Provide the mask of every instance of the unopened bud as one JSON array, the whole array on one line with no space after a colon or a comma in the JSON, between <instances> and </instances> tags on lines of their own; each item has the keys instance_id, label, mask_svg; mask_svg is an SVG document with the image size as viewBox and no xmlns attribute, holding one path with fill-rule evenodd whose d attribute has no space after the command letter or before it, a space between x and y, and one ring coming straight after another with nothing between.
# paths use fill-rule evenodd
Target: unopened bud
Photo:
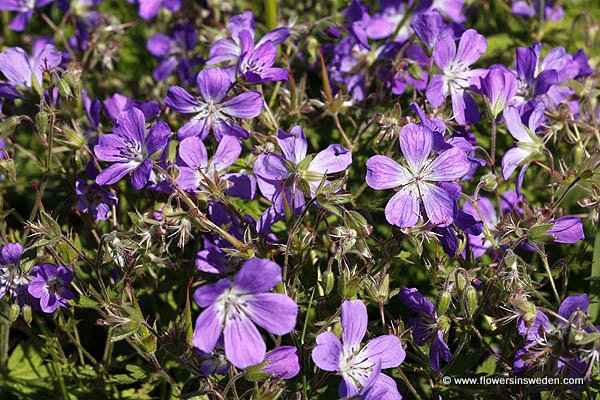
<instances>
[{"instance_id":1,"label":"unopened bud","mask_svg":"<svg viewBox=\"0 0 600 400\"><path fill-rule=\"evenodd\" d=\"M14 130L20 123L21 121L21 117L19 116L12 116L5 118L0 124L0 134L7 135L11 134Z\"/></svg>"},{"instance_id":2,"label":"unopened bud","mask_svg":"<svg viewBox=\"0 0 600 400\"><path fill-rule=\"evenodd\" d=\"M325 295L326 295L330 294L334 287L335 283L335 277L332 271L326 270L328 271L325 271L322 278L323 280L324 287L324 291Z\"/></svg>"},{"instance_id":3,"label":"unopened bud","mask_svg":"<svg viewBox=\"0 0 600 400\"><path fill-rule=\"evenodd\" d=\"M480 180L480 181L482 185L482 189L489 192L496 190L497 186L497 179L495 175L490 173L483 175Z\"/></svg>"},{"instance_id":4,"label":"unopened bud","mask_svg":"<svg viewBox=\"0 0 600 400\"><path fill-rule=\"evenodd\" d=\"M465 296L466 302L465 300L466 311L469 317L473 316L478 305L477 293L475 288L472 286L468 286L465 292Z\"/></svg>"},{"instance_id":5,"label":"unopened bud","mask_svg":"<svg viewBox=\"0 0 600 400\"><path fill-rule=\"evenodd\" d=\"M30 325L32 321L32 311L31 306L27 305L24 305L22 308L23 318L27 325Z\"/></svg>"},{"instance_id":6,"label":"unopened bud","mask_svg":"<svg viewBox=\"0 0 600 400\"><path fill-rule=\"evenodd\" d=\"M11 323L17 320L18 317L20 312L20 308L18 304L14 303L10 306L9 315L9 320Z\"/></svg>"},{"instance_id":7,"label":"unopened bud","mask_svg":"<svg viewBox=\"0 0 600 400\"><path fill-rule=\"evenodd\" d=\"M46 132L48 128L49 124L48 125L49 118L48 113L44 111L40 111L35 117L37 126L42 132Z\"/></svg>"},{"instance_id":8,"label":"unopened bud","mask_svg":"<svg viewBox=\"0 0 600 400\"><path fill-rule=\"evenodd\" d=\"M71 99L73 97L73 93L71 87L68 82L64 79L62 79L57 83L58 90L61 96L67 99Z\"/></svg>"},{"instance_id":9,"label":"unopened bud","mask_svg":"<svg viewBox=\"0 0 600 400\"><path fill-rule=\"evenodd\" d=\"M443 290L443 291L439 293L437 301L436 310L437 314L440 315L444 315L446 312L452 299L451 292L447 290Z\"/></svg>"}]
</instances>

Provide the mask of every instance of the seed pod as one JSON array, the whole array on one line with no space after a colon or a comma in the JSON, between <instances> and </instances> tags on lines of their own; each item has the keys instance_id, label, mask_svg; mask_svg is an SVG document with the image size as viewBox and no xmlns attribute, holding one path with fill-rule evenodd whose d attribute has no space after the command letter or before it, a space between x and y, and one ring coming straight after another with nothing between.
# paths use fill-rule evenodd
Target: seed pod
<instances>
[{"instance_id":1,"label":"seed pod","mask_svg":"<svg viewBox=\"0 0 600 400\"><path fill-rule=\"evenodd\" d=\"M335 283L335 277L332 271L326 270L323 275L324 291L325 295L326 295L330 294L334 287Z\"/></svg>"},{"instance_id":2,"label":"seed pod","mask_svg":"<svg viewBox=\"0 0 600 400\"><path fill-rule=\"evenodd\" d=\"M489 192L496 190L497 186L497 177L493 174L489 173L484 175L483 175L480 180L480 181L482 185L482 189Z\"/></svg>"},{"instance_id":3,"label":"seed pod","mask_svg":"<svg viewBox=\"0 0 600 400\"><path fill-rule=\"evenodd\" d=\"M42 132L46 132L49 126L48 121L49 123L49 118L48 113L44 111L39 111L41 112L37 113L35 117L37 126Z\"/></svg>"},{"instance_id":4,"label":"seed pod","mask_svg":"<svg viewBox=\"0 0 600 400\"><path fill-rule=\"evenodd\" d=\"M477 308L478 302L476 289L472 286L468 286L466 290L465 295L465 306L467 314L471 317L474 315L475 311Z\"/></svg>"},{"instance_id":5,"label":"seed pod","mask_svg":"<svg viewBox=\"0 0 600 400\"><path fill-rule=\"evenodd\" d=\"M22 309L23 317L23 318L27 325L30 325L32 321L32 310L30 306L28 305L24 305Z\"/></svg>"}]
</instances>

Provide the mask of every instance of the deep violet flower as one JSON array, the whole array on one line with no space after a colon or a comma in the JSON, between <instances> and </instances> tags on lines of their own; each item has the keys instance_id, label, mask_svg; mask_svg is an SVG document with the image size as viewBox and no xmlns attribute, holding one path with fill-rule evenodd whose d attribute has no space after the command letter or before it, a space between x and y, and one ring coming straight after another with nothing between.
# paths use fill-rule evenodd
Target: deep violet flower
<instances>
[{"instance_id":1,"label":"deep violet flower","mask_svg":"<svg viewBox=\"0 0 600 400\"><path fill-rule=\"evenodd\" d=\"M232 120L232 117L245 119L255 117L261 113L264 107L262 96L258 91L247 91L226 100L229 90L235 80L227 70L220 68L209 68L201 71L197 77L197 83L201 96L197 99L180 86L173 86L169 88L164 104L180 113L187 114L195 114L190 121L178 130L177 135L179 139L195 136L205 139L211 130L218 140L227 134L247 139L250 133Z\"/></svg>"},{"instance_id":2,"label":"deep violet flower","mask_svg":"<svg viewBox=\"0 0 600 400\"><path fill-rule=\"evenodd\" d=\"M572 216L565 216L531 228L529 235L532 240L538 242L551 242L571 244L584 239L584 235L583 226L580 218Z\"/></svg>"},{"instance_id":3,"label":"deep violet flower","mask_svg":"<svg viewBox=\"0 0 600 400\"><path fill-rule=\"evenodd\" d=\"M241 32L248 32L253 49L258 49L265 43L269 42L275 46L285 41L290 36L290 31L288 27L281 27L273 30L267 33L254 45L256 38L254 15L250 10L231 18L229 24L229 31L231 38L225 38L218 40L210 46L210 57L207 61L208 65L228 61L230 62L238 60L243 51Z\"/></svg>"},{"instance_id":4,"label":"deep violet flower","mask_svg":"<svg viewBox=\"0 0 600 400\"><path fill-rule=\"evenodd\" d=\"M367 331L368 316L366 307L361 300L347 300L342 303L341 312L342 335L341 340L333 333L329 331L324 332L317 336L316 341L317 345L312 352L312 358L317 367L326 371L335 371L342 375L342 381L339 387L339 397L353 396L358 394L368 383L378 363L380 369L394 368L400 365L404 360L406 354L398 337L394 335L383 335L369 341L364 347L361 343ZM384 374L379 374L372 385L386 392L380 400L390 400L402 398L393 379Z\"/></svg>"},{"instance_id":5,"label":"deep violet flower","mask_svg":"<svg viewBox=\"0 0 600 400\"><path fill-rule=\"evenodd\" d=\"M153 154L164 149L171 131L167 124L162 121L155 122L146 134L146 125L144 114L138 108L131 108L119 114L113 133L100 136L94 150L96 157L100 160L113 163L96 177L96 183L100 185L107 185L114 184L128 174L132 174L131 182L135 189L142 189L152 179L153 171L153 164L151 158Z\"/></svg>"},{"instance_id":6,"label":"deep violet flower","mask_svg":"<svg viewBox=\"0 0 600 400\"><path fill-rule=\"evenodd\" d=\"M9 298L13 298L16 294L19 287L28 283L28 279L25 273L21 270L19 265L23 249L22 245L18 243L6 243L0 251L0 299L8 294Z\"/></svg>"},{"instance_id":7,"label":"deep violet flower","mask_svg":"<svg viewBox=\"0 0 600 400\"><path fill-rule=\"evenodd\" d=\"M540 68L541 43L535 43L530 47L521 47L516 49L515 69L518 82L518 90L515 102L515 106L521 106L548 92L552 86L559 82L558 73L554 68Z\"/></svg>"},{"instance_id":8,"label":"deep violet flower","mask_svg":"<svg viewBox=\"0 0 600 400\"><path fill-rule=\"evenodd\" d=\"M73 292L68 288L73 278L73 274L66 268L62 266L58 267L52 264L46 263L34 266L31 272L31 280L28 287L29 294L35 298L40 299L40 306L43 312L48 313L52 313L59 307L70 308L68 301L75 298Z\"/></svg>"},{"instance_id":9,"label":"deep violet flower","mask_svg":"<svg viewBox=\"0 0 600 400\"><path fill-rule=\"evenodd\" d=\"M478 121L479 115L476 104L471 96L467 92L467 90L477 90L480 84L479 79L485 70L473 70L469 68L487 50L487 42L484 36L473 29L468 29L462 35L457 49L454 37L449 32L445 32L438 39L433 52L433 59L436 65L441 69L442 73L434 76L431 80L427 89L426 94L428 101L436 108L440 107L448 95L451 95L454 118L461 124L470 124Z\"/></svg>"},{"instance_id":10,"label":"deep violet flower","mask_svg":"<svg viewBox=\"0 0 600 400\"><path fill-rule=\"evenodd\" d=\"M419 347L430 341L429 358L431 367L439 374L441 374L440 363L440 358L447 362L451 359L452 354L448 346L444 341L444 333L448 326L449 322L445 316L437 317L433 303L419 292L417 288L404 288L399 292L399 297L402 303L411 310L421 315L421 318L411 318L409 324L412 328L412 334L415 342Z\"/></svg>"},{"instance_id":11,"label":"deep violet flower","mask_svg":"<svg viewBox=\"0 0 600 400\"><path fill-rule=\"evenodd\" d=\"M154 70L152 74L154 79L158 82L164 80L177 68L181 81L186 83L192 81L194 73L192 67L194 61L188 54L196 45L198 34L192 25L186 24L175 25L169 36L162 33L156 33L150 37L147 44L147 48L151 54L159 59L159 64Z\"/></svg>"},{"instance_id":12,"label":"deep violet flower","mask_svg":"<svg viewBox=\"0 0 600 400\"><path fill-rule=\"evenodd\" d=\"M276 335L285 335L295 328L298 307L288 295L268 292L281 281L281 268L271 260L251 259L244 263L232 281L226 278L221 279L215 283L202 286L194 292L194 300L201 307L205 308L197 319L194 331L193 344L207 354L213 350L220 336L224 331L224 346L227 359L236 367L243 368L261 363L265 359L266 345L255 324Z\"/></svg>"},{"instance_id":13,"label":"deep violet flower","mask_svg":"<svg viewBox=\"0 0 600 400\"><path fill-rule=\"evenodd\" d=\"M508 106L516 94L517 92L517 81L515 76L510 72L502 68L491 68L487 74L481 78L481 92L491 115L495 118Z\"/></svg>"},{"instance_id":14,"label":"deep violet flower","mask_svg":"<svg viewBox=\"0 0 600 400\"><path fill-rule=\"evenodd\" d=\"M32 80L34 76L40 86L43 82L43 72L50 72L60 64L62 60L62 55L51 44L47 44L37 52L34 51L31 57L22 49L18 47L12 47L0 53L0 70L6 77L10 85L30 90L33 86Z\"/></svg>"},{"instance_id":15,"label":"deep violet flower","mask_svg":"<svg viewBox=\"0 0 600 400\"><path fill-rule=\"evenodd\" d=\"M206 148L199 137L190 137L183 140L179 147L179 157L181 161L178 165L179 173L177 180L180 186L186 190L195 191L200 188L206 192L216 188L221 180L229 182L224 192L230 195L250 199L254 197L256 185L255 179L250 175L240 173L228 174L224 171L235 162L241 154L242 148L239 138L232 136L224 136L220 141L213 157L209 159Z\"/></svg>"},{"instance_id":16,"label":"deep violet flower","mask_svg":"<svg viewBox=\"0 0 600 400\"><path fill-rule=\"evenodd\" d=\"M252 36L246 29L239 34L241 40L242 52L239 59L238 68L239 75L247 82L253 84L259 84L276 81L288 81L288 70L284 68L273 67L277 56L278 48L271 40L262 43L255 49Z\"/></svg>"},{"instance_id":17,"label":"deep violet flower","mask_svg":"<svg viewBox=\"0 0 600 400\"><path fill-rule=\"evenodd\" d=\"M390 199L386 206L385 211L386 218L389 223L402 228L411 227L416 224L421 216L420 206L422 202L429 223L441 226L449 226L454 219L457 209L456 200L449 190L438 183L456 181L468 172L469 166L465 153L462 149L454 147L441 151L432 161L431 156L434 143L434 134L428 127L411 124L403 126L399 136L400 147L405 159L405 166L383 155L376 155L367 161L366 183L373 189L379 190L399 188L398 192Z\"/></svg>"},{"instance_id":18,"label":"deep violet flower","mask_svg":"<svg viewBox=\"0 0 600 400\"><path fill-rule=\"evenodd\" d=\"M13 11L17 13L11 22L9 26L10 29L16 32L20 32L25 29L36 8L40 8L49 4L54 0L0 0L0 10L7 11Z\"/></svg>"},{"instance_id":19,"label":"deep violet flower","mask_svg":"<svg viewBox=\"0 0 600 400\"><path fill-rule=\"evenodd\" d=\"M77 179L75 186L75 190L78 198L77 207L78 210L84 213L90 213L95 221L105 220L108 219L112 206L117 204L118 198L111 192L103 188L96 183L90 185L85 181L81 179Z\"/></svg>"}]
</instances>

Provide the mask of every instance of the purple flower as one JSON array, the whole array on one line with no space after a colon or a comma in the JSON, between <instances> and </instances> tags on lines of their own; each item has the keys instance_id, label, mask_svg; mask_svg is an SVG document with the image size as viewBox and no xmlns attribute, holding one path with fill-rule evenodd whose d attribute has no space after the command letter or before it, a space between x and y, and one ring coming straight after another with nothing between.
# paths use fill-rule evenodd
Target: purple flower
<instances>
[{"instance_id":1,"label":"purple flower","mask_svg":"<svg viewBox=\"0 0 600 400\"><path fill-rule=\"evenodd\" d=\"M40 306L43 312L48 313L53 313L59 307L69 308L68 301L75 298L73 292L68 288L73 278L73 274L66 268L61 266L57 268L55 265L46 263L34 266L31 272L31 280L28 287L29 294L35 298L40 299Z\"/></svg>"},{"instance_id":2,"label":"purple flower","mask_svg":"<svg viewBox=\"0 0 600 400\"><path fill-rule=\"evenodd\" d=\"M167 124L162 121L155 122L146 134L146 128L144 114L138 108L131 108L119 114L113 133L100 136L94 150L96 157L100 160L113 163L96 177L96 184L101 185L109 185L115 183L128 174L132 174L131 181L135 189L142 189L152 177L153 164L151 158L153 154L164 149L167 143L170 130Z\"/></svg>"},{"instance_id":3,"label":"purple flower","mask_svg":"<svg viewBox=\"0 0 600 400\"><path fill-rule=\"evenodd\" d=\"M256 182L252 176L240 173L226 174L225 170L237 160L241 153L242 147L239 138L232 136L224 136L220 141L213 157L209 161L206 149L201 139L197 137L190 137L183 140L179 147L179 157L182 162L178 162L179 175L177 180L182 189L193 191L199 188L203 190L210 190L218 185L221 179L228 182L229 187L225 188L224 192L230 195L250 199L254 198Z\"/></svg>"},{"instance_id":4,"label":"purple flower","mask_svg":"<svg viewBox=\"0 0 600 400\"><path fill-rule=\"evenodd\" d=\"M312 158L307 158L307 143L303 129L299 126L294 126L289 133L279 130L276 138L283 155L267 152L258 156L254 164L254 170L262 195L273 203L272 207L268 209L259 222L259 231L263 232L275 222L286 214L286 210L294 212L300 212L304 209L305 203L300 181L306 182L308 189L306 194L314 197L321 184L328 185L326 175L338 173L346 170L352 161L352 155L350 151L338 144L332 144Z\"/></svg>"},{"instance_id":5,"label":"purple flower","mask_svg":"<svg viewBox=\"0 0 600 400\"><path fill-rule=\"evenodd\" d=\"M232 117L246 119L255 117L261 113L264 106L262 96L258 91L246 91L225 101L227 94L234 81L233 77L225 69L217 68L209 68L201 71L196 78L201 97L197 98L188 93L185 89L178 86L169 87L165 100L165 104L179 113L196 115L177 132L178 139L183 139L192 136L198 136L202 139L206 138L211 129L218 140L227 134L247 139L250 133L232 120Z\"/></svg>"},{"instance_id":6,"label":"purple flower","mask_svg":"<svg viewBox=\"0 0 600 400\"><path fill-rule=\"evenodd\" d=\"M288 27L284 27L278 28L267 33L254 45L255 37L255 27L254 16L252 12L248 11L231 18L229 24L229 30L231 39L225 38L219 40L212 44L210 50L210 57L207 61L207 64L215 64L226 61L235 61L242 55L243 47L241 33L247 32L252 43L252 49L259 49L263 44L269 42L275 46L285 41L290 36L290 31Z\"/></svg>"},{"instance_id":7,"label":"purple flower","mask_svg":"<svg viewBox=\"0 0 600 400\"><path fill-rule=\"evenodd\" d=\"M173 12L177 12L181 7L183 0L128 0L129 3L139 3L139 15L142 19L147 20L151 20L157 15L159 11L162 6L166 7L169 11Z\"/></svg>"},{"instance_id":8,"label":"purple flower","mask_svg":"<svg viewBox=\"0 0 600 400\"><path fill-rule=\"evenodd\" d=\"M505 153L502 159L502 171L504 179L508 180L516 168L520 165L525 164L524 170L532 160L543 152L544 146L535 133L543 117L545 106L539 102L529 118L528 128L524 125L516 108L511 106L506 109L503 114L509 133L518 141L517 146L510 149Z\"/></svg>"},{"instance_id":9,"label":"purple flower","mask_svg":"<svg viewBox=\"0 0 600 400\"><path fill-rule=\"evenodd\" d=\"M556 84L559 80L557 71L553 68L541 68L540 63L541 43L534 43L533 47L521 47L516 49L515 70L517 75L518 85L517 97L515 100L515 105L520 106L532 100L536 97L546 94L552 86Z\"/></svg>"},{"instance_id":10,"label":"purple flower","mask_svg":"<svg viewBox=\"0 0 600 400\"><path fill-rule=\"evenodd\" d=\"M378 190L399 188L397 192L386 205L385 212L386 218L389 223L402 228L411 227L416 224L421 216L420 203L423 203L429 223L441 226L447 226L451 224L457 211L456 199L447 188L439 184L459 179L469 171L469 165L464 151L456 147L441 151L432 161L431 156L434 143L434 134L429 128L411 123L403 127L400 133L400 147L405 159L404 166L385 156L379 155L370 158L367 162L366 183L372 188Z\"/></svg>"},{"instance_id":11,"label":"purple flower","mask_svg":"<svg viewBox=\"0 0 600 400\"><path fill-rule=\"evenodd\" d=\"M564 10L561 6L557 6L554 2L548 1L543 2L539 0L527 1L521 0L513 1L512 8L512 12L516 15L522 17L528 17L532 18L539 13L543 3L544 5L544 19L555 22L563 18L564 14Z\"/></svg>"},{"instance_id":12,"label":"purple flower","mask_svg":"<svg viewBox=\"0 0 600 400\"><path fill-rule=\"evenodd\" d=\"M136 108L142 111L146 121L158 116L162 110L160 106L156 101L145 102L137 100L133 100L126 96L115 92L113 96L103 101L104 110L107 116L114 122L116 121L118 116L121 112L129 110L131 108Z\"/></svg>"},{"instance_id":13,"label":"purple flower","mask_svg":"<svg viewBox=\"0 0 600 400\"><path fill-rule=\"evenodd\" d=\"M272 67L276 59L278 50L277 46L270 40L264 42L255 48L252 36L249 31L245 30L239 34L241 40L242 52L239 59L238 68L238 73L243 77L246 82L253 84L259 84L276 81L288 81L288 69L282 68Z\"/></svg>"},{"instance_id":14,"label":"purple flower","mask_svg":"<svg viewBox=\"0 0 600 400\"><path fill-rule=\"evenodd\" d=\"M166 35L161 33L156 33L148 39L147 48L153 56L157 57L160 61L159 65L153 70L153 78L157 81L161 81L167 78L176 67L178 69L180 80L186 83L192 81L194 73L192 69L193 61L187 53L195 48L198 36L196 31L192 25L186 24L181 24L174 27L170 35Z\"/></svg>"},{"instance_id":15,"label":"purple flower","mask_svg":"<svg viewBox=\"0 0 600 400\"><path fill-rule=\"evenodd\" d=\"M19 286L26 285L28 281L27 277L21 270L19 264L21 256L23 252L23 247L18 243L7 243L0 251L0 299L8 293L10 298L14 297Z\"/></svg>"},{"instance_id":16,"label":"purple flower","mask_svg":"<svg viewBox=\"0 0 600 400\"><path fill-rule=\"evenodd\" d=\"M413 339L418 346L421 346L428 342L431 342L429 353L430 365L438 374L441 374L440 363L440 358L446 362L450 361L452 354L448 346L444 341L444 332L447 328L449 323L446 316L437 317L435 308L432 302L421 294L416 288L404 288L399 292L399 297L402 303L412 311L420 314L421 318L414 318L410 319L409 324L412 328Z\"/></svg>"},{"instance_id":17,"label":"purple flower","mask_svg":"<svg viewBox=\"0 0 600 400\"><path fill-rule=\"evenodd\" d=\"M509 104L517 92L517 81L515 76L510 72L502 68L491 68L487 74L481 80L481 92L491 114L495 119Z\"/></svg>"},{"instance_id":18,"label":"purple flower","mask_svg":"<svg viewBox=\"0 0 600 400\"><path fill-rule=\"evenodd\" d=\"M16 32L20 32L25 29L35 9L43 7L51 3L54 0L0 0L0 10L7 11L15 11L17 14L10 23L9 28Z\"/></svg>"},{"instance_id":19,"label":"purple flower","mask_svg":"<svg viewBox=\"0 0 600 400\"><path fill-rule=\"evenodd\" d=\"M194 300L201 307L205 308L196 321L193 339L193 345L207 353L213 350L222 332L224 332L224 346L227 359L238 368L244 368L261 363L265 359L266 345L255 324L276 335L283 335L292 331L296 325L297 306L291 298L283 294L267 292L281 282L281 269L275 262L259 259L252 259L245 262L232 281L225 278L218 281L198 288L194 294Z\"/></svg>"},{"instance_id":20,"label":"purple flower","mask_svg":"<svg viewBox=\"0 0 600 400\"><path fill-rule=\"evenodd\" d=\"M572 216L564 216L544 224L531 228L530 237L533 241L542 242L553 241L557 243L562 243L571 244L584 239L584 235L583 226L580 218Z\"/></svg>"},{"instance_id":21,"label":"purple flower","mask_svg":"<svg viewBox=\"0 0 600 400\"><path fill-rule=\"evenodd\" d=\"M79 211L86 213L89 212L93 217L95 221L104 220L108 219L112 206L117 204L118 199L114 194L95 183L88 185L83 179L77 179L75 187L78 200L77 207Z\"/></svg>"},{"instance_id":22,"label":"purple flower","mask_svg":"<svg viewBox=\"0 0 600 400\"><path fill-rule=\"evenodd\" d=\"M282 379L286 380L294 377L300 372L300 365L296 346L281 346L267 353L266 353L264 362L267 362L261 369L261 371L271 374L277 379Z\"/></svg>"},{"instance_id":23,"label":"purple flower","mask_svg":"<svg viewBox=\"0 0 600 400\"><path fill-rule=\"evenodd\" d=\"M437 43L438 39L450 29L444 21L443 16L436 10L422 13L416 15L411 23L411 27L422 42L426 45L428 49L433 49Z\"/></svg>"},{"instance_id":24,"label":"purple flower","mask_svg":"<svg viewBox=\"0 0 600 400\"><path fill-rule=\"evenodd\" d=\"M32 80L34 76L40 86L43 82L43 72L50 72L55 68L60 65L62 58L61 53L54 48L51 44L47 44L38 52L33 52L32 57L29 57L24 50L18 47L10 48L0 53L0 70L8 80L8 83L14 87L20 87L30 90L33 86Z\"/></svg>"},{"instance_id":25,"label":"purple flower","mask_svg":"<svg viewBox=\"0 0 600 400\"><path fill-rule=\"evenodd\" d=\"M316 341L317 345L312 352L312 360L321 370L337 372L343 376L339 388L340 397L353 396L358 394L369 383L369 379L378 364L380 369L395 368L402 363L406 355L399 338L394 335L383 335L371 340L363 347L361 343L367 331L368 316L366 307L361 300L347 300L342 303L341 311L342 341L330 331L326 331L317 336ZM379 374L376 378L376 382L371 384L386 393L380 400L402 399L395 381L387 375Z\"/></svg>"},{"instance_id":26,"label":"purple flower","mask_svg":"<svg viewBox=\"0 0 600 400\"><path fill-rule=\"evenodd\" d=\"M450 94L452 101L452 107L455 120L461 124L470 124L478 121L479 115L476 104L467 91L477 89L480 83L479 78L486 70L472 70L468 68L487 50L487 42L484 36L471 29L462 34L459 45L457 49L453 36L447 31L439 37L433 52L433 58L436 65L442 70L442 74L438 74L433 77L427 89L426 94L428 101L436 108L440 107L446 98Z\"/></svg>"}]
</instances>

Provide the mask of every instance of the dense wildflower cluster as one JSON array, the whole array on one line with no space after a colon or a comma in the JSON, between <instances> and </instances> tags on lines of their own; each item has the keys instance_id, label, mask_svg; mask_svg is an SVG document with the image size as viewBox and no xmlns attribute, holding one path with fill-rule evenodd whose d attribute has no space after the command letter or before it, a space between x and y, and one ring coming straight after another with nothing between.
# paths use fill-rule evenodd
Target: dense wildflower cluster
<instances>
[{"instance_id":1,"label":"dense wildflower cluster","mask_svg":"<svg viewBox=\"0 0 600 400\"><path fill-rule=\"evenodd\" d=\"M320 399L483 398L533 397L596 398L600 388L600 238L598 234L600 157L597 19L586 11L577 16L577 2L425 0L297 4L258 3L169 0L0 0L5 35L0 39L0 398L47 398ZM482 375L497 377L553 377L578 379L557 386L460 386L445 378Z\"/></svg>"}]
</instances>

